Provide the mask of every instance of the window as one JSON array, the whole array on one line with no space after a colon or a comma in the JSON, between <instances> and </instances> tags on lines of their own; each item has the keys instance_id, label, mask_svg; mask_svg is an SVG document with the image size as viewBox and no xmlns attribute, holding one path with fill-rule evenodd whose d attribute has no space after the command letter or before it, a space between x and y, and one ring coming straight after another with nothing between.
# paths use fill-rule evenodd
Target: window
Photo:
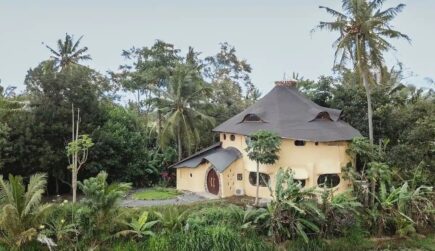
<instances>
[{"instance_id":1,"label":"window","mask_svg":"<svg viewBox=\"0 0 435 251\"><path fill-rule=\"evenodd\" d=\"M319 144L319 142L315 142L315 145L318 146Z\"/></svg>"},{"instance_id":2,"label":"window","mask_svg":"<svg viewBox=\"0 0 435 251\"><path fill-rule=\"evenodd\" d=\"M338 186L338 185L340 182L340 178L338 174L323 174L319 176L317 182L318 186L324 188L332 188Z\"/></svg>"},{"instance_id":3,"label":"window","mask_svg":"<svg viewBox=\"0 0 435 251\"><path fill-rule=\"evenodd\" d=\"M230 136L230 140L233 141L235 141L235 135L231 134Z\"/></svg>"},{"instance_id":4,"label":"window","mask_svg":"<svg viewBox=\"0 0 435 251\"><path fill-rule=\"evenodd\" d=\"M316 117L315 119L318 120L327 120L332 121L332 119L330 117L329 113L325 112L320 112Z\"/></svg>"},{"instance_id":5,"label":"window","mask_svg":"<svg viewBox=\"0 0 435 251\"><path fill-rule=\"evenodd\" d=\"M238 173L237 176L237 180L239 181L243 180L243 175L240 173Z\"/></svg>"},{"instance_id":6,"label":"window","mask_svg":"<svg viewBox=\"0 0 435 251\"><path fill-rule=\"evenodd\" d=\"M243 122L262 122L262 121L259 116L258 116L255 114L248 114L244 117Z\"/></svg>"},{"instance_id":7,"label":"window","mask_svg":"<svg viewBox=\"0 0 435 251\"><path fill-rule=\"evenodd\" d=\"M249 136L245 136L245 142L247 146L250 145L251 141L251 138Z\"/></svg>"},{"instance_id":8,"label":"window","mask_svg":"<svg viewBox=\"0 0 435 251\"><path fill-rule=\"evenodd\" d=\"M270 179L270 176L264 173L259 173L259 183L261 187L267 187L268 184ZM256 186L256 182L257 174L256 172L250 172L249 175L249 181L251 185Z\"/></svg>"},{"instance_id":9,"label":"window","mask_svg":"<svg viewBox=\"0 0 435 251\"><path fill-rule=\"evenodd\" d=\"M295 140L294 143L295 146L304 146L305 145L305 141L301 140Z\"/></svg>"},{"instance_id":10,"label":"window","mask_svg":"<svg viewBox=\"0 0 435 251\"><path fill-rule=\"evenodd\" d=\"M294 179L295 182L300 184L302 188L305 187L306 183L306 180L304 179Z\"/></svg>"},{"instance_id":11,"label":"window","mask_svg":"<svg viewBox=\"0 0 435 251\"><path fill-rule=\"evenodd\" d=\"M223 139L226 140L226 134L223 134Z\"/></svg>"}]
</instances>

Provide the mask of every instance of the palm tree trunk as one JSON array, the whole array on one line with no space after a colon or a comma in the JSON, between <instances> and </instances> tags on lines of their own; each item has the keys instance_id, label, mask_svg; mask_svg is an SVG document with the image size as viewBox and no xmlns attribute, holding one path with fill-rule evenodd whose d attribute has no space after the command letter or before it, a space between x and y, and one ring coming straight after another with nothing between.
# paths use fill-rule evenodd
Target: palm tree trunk
<instances>
[{"instance_id":1,"label":"palm tree trunk","mask_svg":"<svg viewBox=\"0 0 435 251\"><path fill-rule=\"evenodd\" d=\"M177 129L177 139L178 155L178 161L181 161L182 157L182 153L181 138L181 130L179 126Z\"/></svg>"},{"instance_id":2,"label":"palm tree trunk","mask_svg":"<svg viewBox=\"0 0 435 251\"><path fill-rule=\"evenodd\" d=\"M364 51L364 43L360 44L360 38L357 34L356 41L357 39L356 46L357 58L358 62L357 63L359 71L362 77L364 87L366 92L367 102L368 121L369 127L369 137L370 143L372 146L374 141L373 138L373 124L372 119L373 113L372 109L371 94L368 77L368 66L366 63L366 57Z\"/></svg>"},{"instance_id":3,"label":"palm tree trunk","mask_svg":"<svg viewBox=\"0 0 435 251\"><path fill-rule=\"evenodd\" d=\"M373 114L370 87L368 82L367 73L363 73L363 81L364 87L366 91L367 103L368 116L369 132L369 137L370 143L372 146L374 142L373 133L373 120L372 122Z\"/></svg>"},{"instance_id":4,"label":"palm tree trunk","mask_svg":"<svg viewBox=\"0 0 435 251\"><path fill-rule=\"evenodd\" d=\"M259 205L259 162L257 162L256 171L257 174L256 179L256 196L254 205L257 206Z\"/></svg>"}]
</instances>

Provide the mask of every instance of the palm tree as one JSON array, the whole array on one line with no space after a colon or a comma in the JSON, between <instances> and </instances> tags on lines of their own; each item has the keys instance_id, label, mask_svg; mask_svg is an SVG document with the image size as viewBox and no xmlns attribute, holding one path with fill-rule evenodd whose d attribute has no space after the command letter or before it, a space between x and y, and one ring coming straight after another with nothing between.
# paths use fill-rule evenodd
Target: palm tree
<instances>
[{"instance_id":1,"label":"palm tree","mask_svg":"<svg viewBox=\"0 0 435 251\"><path fill-rule=\"evenodd\" d=\"M180 64L175 67L173 75L171 76L166 90L154 88L153 91L159 96L150 100L164 116L164 124L159 136L162 145L166 145L171 140L176 140L178 149L178 159L181 160L183 153L183 146L190 152L193 146L195 146L199 140L198 122L204 122L210 124L214 124L214 119L205 114L200 111L199 107L205 104L201 102L211 89L205 85L197 69L188 64Z\"/></svg>"},{"instance_id":2,"label":"palm tree","mask_svg":"<svg viewBox=\"0 0 435 251\"><path fill-rule=\"evenodd\" d=\"M373 132L371 92L370 83L375 82L371 70L380 70L384 63L383 53L389 50L396 50L387 40L393 38L401 38L410 41L408 36L398 31L393 29L390 23L398 13L402 11L405 6L403 3L385 10L380 10L385 0L374 0L370 1L364 0L342 0L343 13L324 6L319 7L324 9L336 19L331 22L320 22L316 29L339 32L339 36L333 45L336 48L334 64L342 68L351 60L356 71L358 71L362 79L363 85L366 91L369 129L369 138L372 145L373 143Z\"/></svg>"},{"instance_id":3,"label":"palm tree","mask_svg":"<svg viewBox=\"0 0 435 251\"><path fill-rule=\"evenodd\" d=\"M66 33L64 42L60 38L57 42L57 50L54 49L47 45L45 46L50 50L53 55L53 58L57 66L61 70L70 65L79 64L79 61L86 60L91 60L91 56L89 54L85 54L88 49L87 47L79 48L80 42L83 37L82 35L78 40L74 42L74 37Z\"/></svg>"},{"instance_id":4,"label":"palm tree","mask_svg":"<svg viewBox=\"0 0 435 251\"><path fill-rule=\"evenodd\" d=\"M41 204L41 201L47 182L45 174L35 174L31 176L27 188L27 192L23 182L23 177L17 176L9 175L9 181L4 180L2 175L0 178L0 201L1 205L0 224L1 233L0 236L0 241L8 246L12 249L18 249L25 243L35 239L38 232L37 229L50 206L50 204Z\"/></svg>"}]
</instances>

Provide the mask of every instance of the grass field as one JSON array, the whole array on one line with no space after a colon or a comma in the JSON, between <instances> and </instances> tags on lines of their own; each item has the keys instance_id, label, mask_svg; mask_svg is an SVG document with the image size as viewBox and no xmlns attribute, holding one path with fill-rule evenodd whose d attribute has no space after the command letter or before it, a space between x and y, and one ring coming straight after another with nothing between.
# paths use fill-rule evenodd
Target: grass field
<instances>
[{"instance_id":1,"label":"grass field","mask_svg":"<svg viewBox=\"0 0 435 251\"><path fill-rule=\"evenodd\" d=\"M156 188L152 188L137 192L132 195L133 198L139 200L159 200L172 199L176 197L181 194L181 193L176 190L177 189L169 188L162 188L158 187Z\"/></svg>"}]
</instances>

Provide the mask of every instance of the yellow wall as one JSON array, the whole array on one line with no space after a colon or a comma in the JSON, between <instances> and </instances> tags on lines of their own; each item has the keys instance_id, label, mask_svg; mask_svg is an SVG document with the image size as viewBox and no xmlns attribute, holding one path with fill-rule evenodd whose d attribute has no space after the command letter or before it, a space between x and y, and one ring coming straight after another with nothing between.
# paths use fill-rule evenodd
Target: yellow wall
<instances>
[{"instance_id":1,"label":"yellow wall","mask_svg":"<svg viewBox=\"0 0 435 251\"><path fill-rule=\"evenodd\" d=\"M338 173L341 176L341 168L351 161L351 158L346 154L347 142L336 142L318 143L306 141L305 146L295 146L293 140L283 139L279 155L279 159L275 165L260 165L260 172L269 174L272 189L274 189L275 179L276 172L281 168L297 168L308 173L309 178L306 181L306 187L317 187L317 180L320 174ZM256 163L252 161L248 158L245 150L247 146L243 135L235 135L235 140L231 141L231 134L226 134L226 140L221 132L220 138L223 148L234 147L238 149L242 154L242 158L236 161L222 173L218 173L220 180L220 189L219 196L223 197L227 197L235 195L235 189L243 189L246 195L251 196L255 196L256 192L256 186L250 184L249 179L249 172L256 172ZM206 192L206 174L210 167L209 163L199 165L197 168L177 168L177 189L182 190L187 190L195 192ZM340 192L345 190L351 185L341 177L340 183L335 189ZM266 187L260 187L260 197L267 198L271 197L270 190ZM242 181L237 181L237 174L242 174Z\"/></svg>"},{"instance_id":2,"label":"yellow wall","mask_svg":"<svg viewBox=\"0 0 435 251\"><path fill-rule=\"evenodd\" d=\"M206 173L210 164L205 163L195 168L177 168L177 190L185 190L195 192L204 192L205 190L206 178Z\"/></svg>"},{"instance_id":3,"label":"yellow wall","mask_svg":"<svg viewBox=\"0 0 435 251\"><path fill-rule=\"evenodd\" d=\"M317 180L320 174L335 173L341 173L341 168L351 161L350 155L349 157L346 152L348 142L319 142L316 146L315 142L306 141L305 146L295 146L293 140L286 139L282 139L279 155L279 159L275 165L260 165L260 172L266 173L270 175L270 179L273 189L275 182L275 175L279 168L297 168L305 170L308 174L309 178L306 182L306 187L317 186ZM242 154L243 158L237 165L237 170L244 170L243 177L244 189L247 196L255 196L256 191L256 187L250 184L249 179L249 172L256 172L256 163L252 161L248 158L245 150L247 146L244 135L235 135L235 140L231 141L231 134L226 134L225 140L222 132L220 136L223 148L234 147L238 149ZM350 184L341 177L340 183L336 188L339 192L346 190ZM260 197L270 198L270 190L266 187L260 187Z\"/></svg>"}]
</instances>

